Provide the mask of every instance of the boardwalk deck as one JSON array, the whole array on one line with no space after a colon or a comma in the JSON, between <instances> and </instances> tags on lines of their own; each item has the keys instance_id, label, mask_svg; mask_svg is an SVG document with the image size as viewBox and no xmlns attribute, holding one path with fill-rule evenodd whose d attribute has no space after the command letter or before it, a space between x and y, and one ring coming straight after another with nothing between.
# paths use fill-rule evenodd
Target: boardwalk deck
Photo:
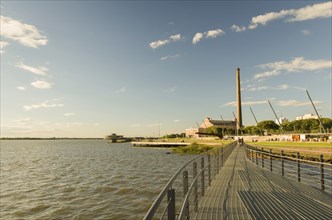
<instances>
[{"instance_id":1,"label":"boardwalk deck","mask_svg":"<svg viewBox=\"0 0 332 220\"><path fill-rule=\"evenodd\" d=\"M250 161L246 160L243 148L237 146L225 163L220 172L213 181L211 186L206 190L205 195L200 201L198 211L192 213L191 219L236 219L240 220L255 219L331 219L332 213L332 199L331 194L284 177L258 167Z\"/></svg>"}]
</instances>

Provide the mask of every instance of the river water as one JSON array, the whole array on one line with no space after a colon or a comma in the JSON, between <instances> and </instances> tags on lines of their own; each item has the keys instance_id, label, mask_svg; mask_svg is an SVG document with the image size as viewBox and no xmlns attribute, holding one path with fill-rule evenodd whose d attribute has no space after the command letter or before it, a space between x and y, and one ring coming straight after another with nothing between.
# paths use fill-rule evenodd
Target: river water
<instances>
[{"instance_id":1,"label":"river water","mask_svg":"<svg viewBox=\"0 0 332 220\"><path fill-rule=\"evenodd\" d=\"M1 172L0 177L0 219L127 219L142 219L156 197L172 175L187 161L193 157L173 154L167 154L168 149L140 148L132 147L130 143L116 144L111 144L103 140L2 140L0 151Z\"/></svg>"}]
</instances>

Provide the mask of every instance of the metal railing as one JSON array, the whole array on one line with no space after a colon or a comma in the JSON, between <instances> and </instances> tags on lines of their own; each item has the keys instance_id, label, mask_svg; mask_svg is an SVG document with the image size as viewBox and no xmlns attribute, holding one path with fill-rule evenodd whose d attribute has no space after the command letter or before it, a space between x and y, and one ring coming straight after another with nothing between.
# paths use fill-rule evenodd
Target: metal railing
<instances>
[{"instance_id":1,"label":"metal railing","mask_svg":"<svg viewBox=\"0 0 332 220\"><path fill-rule=\"evenodd\" d=\"M255 162L257 166L268 169L272 172L276 172L283 176L288 177L295 180L320 189L332 194L332 164L330 163L324 162L323 155L320 154L319 161L314 161L302 159L299 151L295 155L289 156L285 155L283 150L279 153L273 152L271 148L268 151L263 148L259 148L244 144L247 158L253 162Z\"/></svg>"},{"instance_id":2,"label":"metal railing","mask_svg":"<svg viewBox=\"0 0 332 220\"><path fill-rule=\"evenodd\" d=\"M211 183L237 144L236 141L222 148L214 149L208 152L199 155L190 160L175 173L168 182L156 199L145 216L143 220L158 219L166 219L170 220L177 219L189 219L189 215L192 210L196 212L198 211L198 201L204 196L206 188L211 185Z\"/></svg>"}]
</instances>

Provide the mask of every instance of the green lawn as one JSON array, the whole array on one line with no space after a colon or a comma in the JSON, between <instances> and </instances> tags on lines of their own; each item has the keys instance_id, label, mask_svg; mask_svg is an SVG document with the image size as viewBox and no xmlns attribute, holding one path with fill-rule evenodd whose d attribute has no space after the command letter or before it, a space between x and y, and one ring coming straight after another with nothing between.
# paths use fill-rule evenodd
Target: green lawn
<instances>
[{"instance_id":1,"label":"green lawn","mask_svg":"<svg viewBox=\"0 0 332 220\"><path fill-rule=\"evenodd\" d=\"M281 142L274 141L271 141L267 142L247 142L247 144L254 146L262 146L273 147L294 148L298 147L305 148L319 148L323 147L332 148L332 143L328 142L293 142L279 141Z\"/></svg>"},{"instance_id":2,"label":"green lawn","mask_svg":"<svg viewBox=\"0 0 332 220\"><path fill-rule=\"evenodd\" d=\"M248 142L249 145L260 148L262 147L266 150L272 149L274 153L280 153L282 149L286 155L293 155L297 153L298 151L303 157L304 155L304 159L311 159L318 160L319 156L322 154L324 158L325 161L332 161L332 143L328 142L282 142L272 141L270 142Z\"/></svg>"}]
</instances>

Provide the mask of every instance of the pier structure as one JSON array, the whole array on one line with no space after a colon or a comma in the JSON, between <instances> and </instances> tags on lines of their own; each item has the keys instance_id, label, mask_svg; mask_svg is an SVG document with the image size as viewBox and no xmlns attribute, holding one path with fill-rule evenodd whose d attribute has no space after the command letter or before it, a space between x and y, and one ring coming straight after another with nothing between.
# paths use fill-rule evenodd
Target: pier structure
<instances>
[{"instance_id":1,"label":"pier structure","mask_svg":"<svg viewBox=\"0 0 332 220\"><path fill-rule=\"evenodd\" d=\"M285 153L276 154L269 150L255 148L243 143L233 143L211 154L205 154L197 156L180 168L168 182L151 207L144 219L166 219L170 220L181 219L217 220L230 219L244 220L251 219L267 219L271 220L278 219L329 219L332 215L332 164L324 162L323 157L320 157L320 161L310 162L301 158L299 152L295 158L283 155Z\"/></svg>"}]
</instances>

